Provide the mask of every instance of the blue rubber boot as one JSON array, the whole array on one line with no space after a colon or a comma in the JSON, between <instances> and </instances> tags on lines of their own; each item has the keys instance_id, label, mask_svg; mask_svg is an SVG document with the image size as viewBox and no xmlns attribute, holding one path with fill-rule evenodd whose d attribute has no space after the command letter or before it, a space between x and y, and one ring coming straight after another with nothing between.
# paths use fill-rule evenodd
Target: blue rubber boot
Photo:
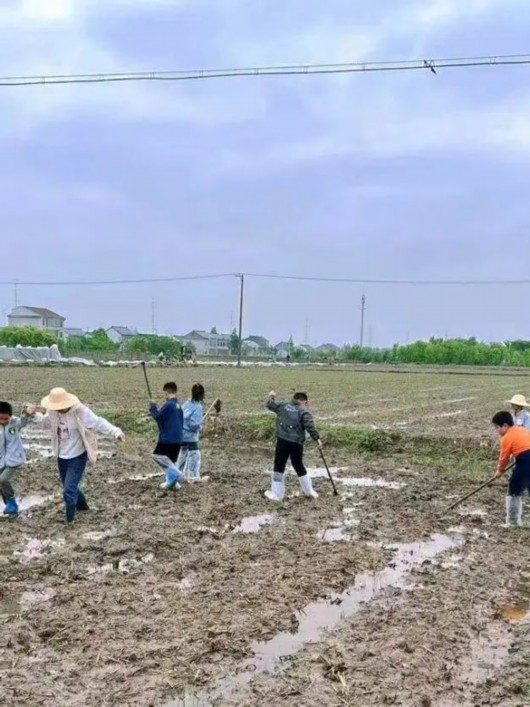
<instances>
[{"instance_id":1,"label":"blue rubber boot","mask_svg":"<svg viewBox=\"0 0 530 707\"><path fill-rule=\"evenodd\" d=\"M6 503L4 513L14 517L18 516L19 511L17 502L15 498L9 498Z\"/></svg>"}]
</instances>

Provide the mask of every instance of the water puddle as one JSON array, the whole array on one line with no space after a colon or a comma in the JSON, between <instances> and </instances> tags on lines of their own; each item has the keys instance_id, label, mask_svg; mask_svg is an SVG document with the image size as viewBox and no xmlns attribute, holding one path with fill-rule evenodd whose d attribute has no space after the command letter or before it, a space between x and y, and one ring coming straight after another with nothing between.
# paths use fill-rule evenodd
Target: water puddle
<instances>
[{"instance_id":1,"label":"water puddle","mask_svg":"<svg viewBox=\"0 0 530 707\"><path fill-rule=\"evenodd\" d=\"M112 573L129 574L132 570L141 568L154 561L154 553L149 553L137 560L135 559L124 558L116 559L111 562L98 566L92 565L87 568L88 574L91 575L99 573L108 574Z\"/></svg>"},{"instance_id":2,"label":"water puddle","mask_svg":"<svg viewBox=\"0 0 530 707\"><path fill-rule=\"evenodd\" d=\"M135 481L133 482L145 481L165 476L165 472L159 472L155 472L136 475L118 479L108 479L106 483L114 485L121 483L125 481Z\"/></svg>"},{"instance_id":3,"label":"water puddle","mask_svg":"<svg viewBox=\"0 0 530 707\"><path fill-rule=\"evenodd\" d=\"M356 509L355 507L343 508L343 518L342 520L331 523L329 527L317 533L317 537L324 542L330 542L351 541L353 536L353 529L360 524L360 520L355 517Z\"/></svg>"},{"instance_id":4,"label":"water puddle","mask_svg":"<svg viewBox=\"0 0 530 707\"><path fill-rule=\"evenodd\" d=\"M307 472L310 478L327 478L328 474L326 469L322 467L316 467L312 468L307 468ZM330 467L330 472L333 477L339 473L343 473L349 471L349 467ZM264 469L263 474L272 475L270 469ZM289 466L287 471L294 473L294 470Z\"/></svg>"},{"instance_id":5,"label":"water puddle","mask_svg":"<svg viewBox=\"0 0 530 707\"><path fill-rule=\"evenodd\" d=\"M342 593L328 600L318 600L308 605L296 615L297 630L293 633L281 632L268 641L254 643L251 647L252 657L242 662L236 674L219 681L212 690L202 693L197 693L169 703L173 707L180 705L188 707L198 703L204 707L212 705L220 698L227 699L244 689L255 676L265 673L271 673L281 668L290 657L303 649L306 645L319 642L324 632L334 629L345 619L360 611L364 603L374 599L390 587L405 587L410 572L427 561L432 561L439 555L458 546L462 540L446 535L434 535L428 541L397 545L396 555L391 563L383 571L359 575L353 585Z\"/></svg>"},{"instance_id":6,"label":"water puddle","mask_svg":"<svg viewBox=\"0 0 530 707\"><path fill-rule=\"evenodd\" d=\"M475 508L464 507L459 509L458 513L463 516L474 518L482 518L487 516L487 512L483 509Z\"/></svg>"},{"instance_id":7,"label":"water puddle","mask_svg":"<svg viewBox=\"0 0 530 707\"><path fill-rule=\"evenodd\" d=\"M252 516L242 519L238 526L234 529L234 533L243 533L247 534L252 533L257 533L264 526L273 524L277 522L277 519L275 515L267 514Z\"/></svg>"},{"instance_id":8,"label":"water puddle","mask_svg":"<svg viewBox=\"0 0 530 707\"><path fill-rule=\"evenodd\" d=\"M107 531L95 531L87 532L82 535L85 540L93 541L97 542L110 537L113 535L113 531L109 530Z\"/></svg>"},{"instance_id":9,"label":"water puddle","mask_svg":"<svg viewBox=\"0 0 530 707\"><path fill-rule=\"evenodd\" d=\"M380 478L345 477L343 478L338 478L335 480L345 486L366 487L370 487L387 488L397 490L404 488L406 484L399 482L393 482Z\"/></svg>"},{"instance_id":10,"label":"water puddle","mask_svg":"<svg viewBox=\"0 0 530 707\"><path fill-rule=\"evenodd\" d=\"M34 538L26 540L26 545L22 551L16 551L12 554L23 562L28 562L43 557L47 552L60 549L65 545L65 539L61 538L54 540L49 539L41 540Z\"/></svg>"},{"instance_id":11,"label":"water puddle","mask_svg":"<svg viewBox=\"0 0 530 707\"><path fill-rule=\"evenodd\" d=\"M27 511L33 508L41 506L52 500L53 500L54 496L30 495L21 498L17 500L19 512ZM4 503L0 500L0 514L4 512L5 507Z\"/></svg>"},{"instance_id":12,"label":"water puddle","mask_svg":"<svg viewBox=\"0 0 530 707\"><path fill-rule=\"evenodd\" d=\"M501 606L500 610L503 617L511 621L518 622L530 619L530 575L527 573L523 573L521 581L514 592L514 596L513 601L505 605Z\"/></svg>"},{"instance_id":13,"label":"water puddle","mask_svg":"<svg viewBox=\"0 0 530 707\"><path fill-rule=\"evenodd\" d=\"M43 440L43 442L26 442L24 446L27 451L32 452L36 454L36 459L30 459L28 463L34 464L43 459L50 459L54 457L54 454L50 443L45 442L45 437L41 438L38 438ZM98 456L102 458L112 458L115 454L115 450L110 448L99 447Z\"/></svg>"}]
</instances>

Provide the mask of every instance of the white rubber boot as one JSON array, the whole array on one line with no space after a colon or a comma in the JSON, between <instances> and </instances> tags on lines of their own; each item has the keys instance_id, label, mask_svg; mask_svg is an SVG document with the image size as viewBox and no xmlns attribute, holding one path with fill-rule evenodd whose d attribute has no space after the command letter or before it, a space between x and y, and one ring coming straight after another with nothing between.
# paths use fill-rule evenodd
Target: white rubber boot
<instances>
[{"instance_id":1,"label":"white rubber boot","mask_svg":"<svg viewBox=\"0 0 530 707\"><path fill-rule=\"evenodd\" d=\"M517 512L516 519L517 517L517 524L520 528L521 527L523 523L523 497L521 496L517 496L516 499L517 503L515 507Z\"/></svg>"},{"instance_id":2,"label":"white rubber boot","mask_svg":"<svg viewBox=\"0 0 530 707\"><path fill-rule=\"evenodd\" d=\"M519 525L518 520L519 506L521 509L521 516L522 514L522 498L508 495L506 498L506 521L504 527L509 528L515 527Z\"/></svg>"},{"instance_id":3,"label":"white rubber boot","mask_svg":"<svg viewBox=\"0 0 530 707\"><path fill-rule=\"evenodd\" d=\"M318 493L313 489L312 482L310 476L307 474L298 478L303 492L305 496L316 499L318 498Z\"/></svg>"},{"instance_id":4,"label":"white rubber boot","mask_svg":"<svg viewBox=\"0 0 530 707\"><path fill-rule=\"evenodd\" d=\"M268 500L275 502L279 502L283 501L285 493L285 487L283 479L283 474L275 473L274 472L271 486L271 490L265 492L265 495Z\"/></svg>"}]
</instances>

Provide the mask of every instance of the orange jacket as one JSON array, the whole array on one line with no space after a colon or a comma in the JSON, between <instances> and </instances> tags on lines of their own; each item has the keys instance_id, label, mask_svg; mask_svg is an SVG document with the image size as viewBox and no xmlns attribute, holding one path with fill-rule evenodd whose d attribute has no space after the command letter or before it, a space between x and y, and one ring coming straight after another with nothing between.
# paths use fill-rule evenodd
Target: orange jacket
<instances>
[{"instance_id":1,"label":"orange jacket","mask_svg":"<svg viewBox=\"0 0 530 707\"><path fill-rule=\"evenodd\" d=\"M525 452L530 450L530 431L522 427L512 426L501 439L501 449L499 461L499 471L503 473L505 472L511 456L516 457Z\"/></svg>"}]
</instances>

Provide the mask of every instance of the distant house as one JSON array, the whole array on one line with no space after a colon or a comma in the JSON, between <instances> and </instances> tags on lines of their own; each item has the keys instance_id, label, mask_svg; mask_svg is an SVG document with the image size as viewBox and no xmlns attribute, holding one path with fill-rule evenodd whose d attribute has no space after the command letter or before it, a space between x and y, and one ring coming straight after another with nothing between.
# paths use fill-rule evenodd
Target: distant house
<instances>
[{"instance_id":1,"label":"distant house","mask_svg":"<svg viewBox=\"0 0 530 707\"><path fill-rule=\"evenodd\" d=\"M316 351L327 352L335 352L339 351L339 347L334 344L330 343L326 344L323 344L317 347Z\"/></svg>"},{"instance_id":2,"label":"distant house","mask_svg":"<svg viewBox=\"0 0 530 707\"><path fill-rule=\"evenodd\" d=\"M115 343L124 344L137 336L131 329L127 327L117 326L113 326L106 330L107 336Z\"/></svg>"},{"instance_id":3,"label":"distant house","mask_svg":"<svg viewBox=\"0 0 530 707\"><path fill-rule=\"evenodd\" d=\"M265 356L270 355L271 351L271 345L269 341L265 338L260 336L249 336L242 342L245 348L249 355L258 356Z\"/></svg>"},{"instance_id":4,"label":"distant house","mask_svg":"<svg viewBox=\"0 0 530 707\"><path fill-rule=\"evenodd\" d=\"M8 316L8 326L29 326L41 329L46 330L55 335L61 337L63 333L65 318L49 309L45 308L25 306L16 306Z\"/></svg>"},{"instance_id":5,"label":"distant house","mask_svg":"<svg viewBox=\"0 0 530 707\"><path fill-rule=\"evenodd\" d=\"M277 358L282 359L286 359L288 355L291 355L293 347L292 342L280 342L274 347Z\"/></svg>"},{"instance_id":6,"label":"distant house","mask_svg":"<svg viewBox=\"0 0 530 707\"><path fill-rule=\"evenodd\" d=\"M64 339L68 339L72 337L84 337L86 333L83 329L79 328L64 328L63 331L63 337Z\"/></svg>"},{"instance_id":7,"label":"distant house","mask_svg":"<svg viewBox=\"0 0 530 707\"><path fill-rule=\"evenodd\" d=\"M194 349L197 355L208 356L227 356L230 352L230 334L220 334L215 331L208 332L200 330L193 330L184 336L179 337L183 344L187 345L191 345Z\"/></svg>"}]
</instances>

